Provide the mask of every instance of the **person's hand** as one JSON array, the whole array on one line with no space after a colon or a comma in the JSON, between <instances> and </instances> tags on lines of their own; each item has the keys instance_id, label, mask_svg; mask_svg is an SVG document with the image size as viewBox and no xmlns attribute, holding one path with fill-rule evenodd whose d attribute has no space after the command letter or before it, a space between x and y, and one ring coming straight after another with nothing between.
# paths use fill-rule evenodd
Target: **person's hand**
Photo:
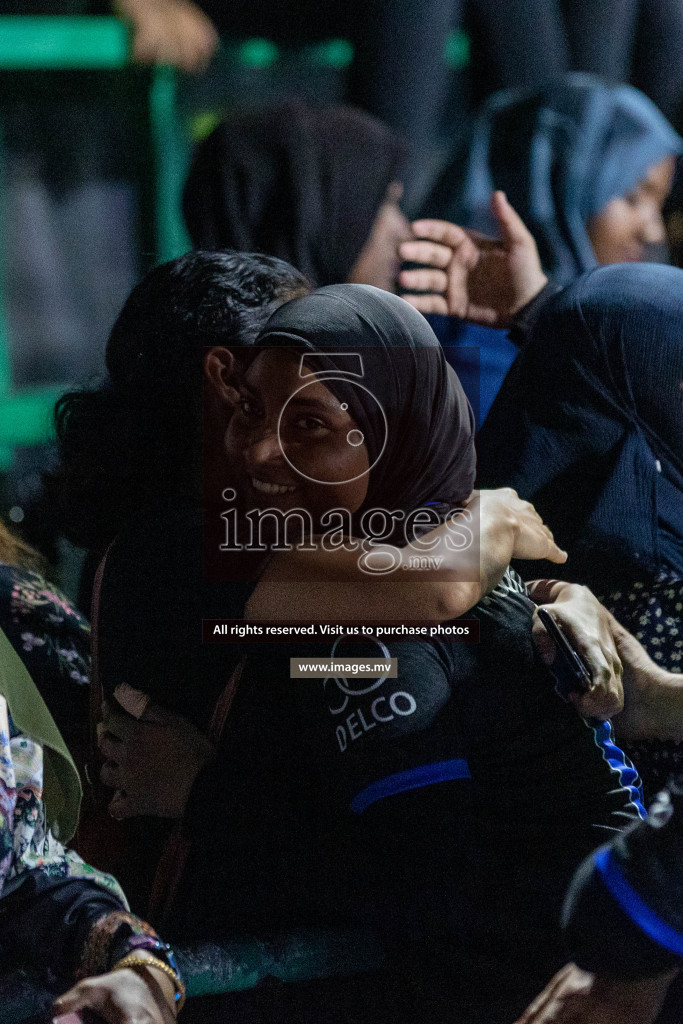
<instances>
[{"instance_id":1,"label":"person's hand","mask_svg":"<svg viewBox=\"0 0 683 1024\"><path fill-rule=\"evenodd\" d=\"M150 968L143 974L131 969L122 969L81 981L56 1001L53 1008L55 1020L64 1015L84 1010L92 1011L109 1024L174 1024L176 1017L173 983L161 972Z\"/></svg>"},{"instance_id":2,"label":"person's hand","mask_svg":"<svg viewBox=\"0 0 683 1024\"><path fill-rule=\"evenodd\" d=\"M213 755L214 749L208 738L186 719L153 704L148 706L140 721L114 705L107 706L100 730L99 746L105 760L101 770L101 779L106 786L116 791L109 807L110 814L118 819L144 815L177 819L183 816L191 788L200 770Z\"/></svg>"},{"instance_id":3,"label":"person's hand","mask_svg":"<svg viewBox=\"0 0 683 1024\"><path fill-rule=\"evenodd\" d=\"M535 241L519 216L508 202L503 192L494 192L491 202L491 209L500 231L501 241L495 240L445 221L433 220L418 220L411 225L418 240L405 242L398 248L401 260L427 265L424 269L402 270L397 281L401 288L426 294L404 294L403 298L425 314L432 313L455 316L489 327L506 328L515 314L541 291L548 281L542 269Z\"/></svg>"},{"instance_id":4,"label":"person's hand","mask_svg":"<svg viewBox=\"0 0 683 1024\"><path fill-rule=\"evenodd\" d=\"M683 675L667 671L654 662L637 639L613 618L613 633L623 668L625 703L623 712L615 719L614 726L618 739L628 742L649 739L671 740L679 743L683 741Z\"/></svg>"},{"instance_id":5,"label":"person's hand","mask_svg":"<svg viewBox=\"0 0 683 1024\"><path fill-rule=\"evenodd\" d=\"M528 585L533 600L550 612L571 645L584 662L592 678L591 688L586 693L572 693L570 699L583 717L605 720L619 713L624 705L622 667L613 633L613 618L587 587L556 581L536 581ZM538 617L538 610L534 611L533 637L538 651L545 664L552 665L556 656L555 645Z\"/></svg>"},{"instance_id":6,"label":"person's hand","mask_svg":"<svg viewBox=\"0 0 683 1024\"><path fill-rule=\"evenodd\" d=\"M530 1005L515 1024L652 1024L658 1016L670 985L676 973L632 981L626 981L597 977L584 971L570 963L557 973L542 992Z\"/></svg>"},{"instance_id":7,"label":"person's hand","mask_svg":"<svg viewBox=\"0 0 683 1024\"><path fill-rule=\"evenodd\" d=\"M490 516L496 521L507 518L515 532L515 536L512 558L530 560L547 560L560 564L566 562L568 554L557 546L552 533L531 503L520 498L514 489L508 487L475 492L467 506L473 511L477 505L480 517Z\"/></svg>"},{"instance_id":8,"label":"person's hand","mask_svg":"<svg viewBox=\"0 0 683 1024\"><path fill-rule=\"evenodd\" d=\"M206 68L219 43L218 35L211 21L198 6L189 0L115 0L114 7L116 14L130 22L133 32L133 59L141 63L149 64L153 63L171 65L189 73L199 73Z\"/></svg>"}]
</instances>

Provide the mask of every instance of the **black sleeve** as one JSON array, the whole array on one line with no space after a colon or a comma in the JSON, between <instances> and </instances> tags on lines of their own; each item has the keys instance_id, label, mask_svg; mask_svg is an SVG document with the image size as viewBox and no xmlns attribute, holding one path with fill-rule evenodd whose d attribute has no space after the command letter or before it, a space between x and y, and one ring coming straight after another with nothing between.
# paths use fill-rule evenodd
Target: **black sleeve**
<instances>
[{"instance_id":1,"label":"black sleeve","mask_svg":"<svg viewBox=\"0 0 683 1024\"><path fill-rule=\"evenodd\" d=\"M544 288L516 313L512 320L508 332L509 337L517 347L521 349L525 347L534 326L542 309L549 300L563 290L563 286L548 280Z\"/></svg>"},{"instance_id":2,"label":"black sleeve","mask_svg":"<svg viewBox=\"0 0 683 1024\"><path fill-rule=\"evenodd\" d=\"M52 973L68 984L72 984L80 962L86 940L95 921L107 914L125 909L116 897L89 880L69 878L53 879L43 870L37 869L30 872L15 889L0 900L0 962L30 970Z\"/></svg>"},{"instance_id":3,"label":"black sleeve","mask_svg":"<svg viewBox=\"0 0 683 1024\"><path fill-rule=\"evenodd\" d=\"M683 778L659 795L651 807L648 817L593 854L582 864L574 878L564 909L564 924L572 958L584 969L602 975L630 978L659 974L679 966L683 961L683 782Z\"/></svg>"}]
</instances>

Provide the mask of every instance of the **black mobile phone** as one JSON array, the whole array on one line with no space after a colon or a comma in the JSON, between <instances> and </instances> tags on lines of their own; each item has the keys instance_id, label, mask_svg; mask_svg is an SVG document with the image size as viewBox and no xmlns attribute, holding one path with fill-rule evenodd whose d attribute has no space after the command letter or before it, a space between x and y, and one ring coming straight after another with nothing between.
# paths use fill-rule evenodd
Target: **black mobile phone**
<instances>
[{"instance_id":1,"label":"black mobile phone","mask_svg":"<svg viewBox=\"0 0 683 1024\"><path fill-rule=\"evenodd\" d=\"M538 615L541 622L553 641L556 649L556 656L553 664L549 667L556 681L555 690L563 700L568 701L571 693L584 693L591 688L592 678L585 664L571 645L561 630L551 613L545 608L538 608Z\"/></svg>"}]
</instances>

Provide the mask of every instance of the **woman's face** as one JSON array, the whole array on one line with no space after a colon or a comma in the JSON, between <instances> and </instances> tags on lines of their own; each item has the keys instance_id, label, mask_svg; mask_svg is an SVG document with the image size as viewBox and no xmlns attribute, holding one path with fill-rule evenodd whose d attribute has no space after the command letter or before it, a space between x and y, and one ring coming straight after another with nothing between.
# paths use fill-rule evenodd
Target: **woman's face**
<instances>
[{"instance_id":1,"label":"woman's face","mask_svg":"<svg viewBox=\"0 0 683 1024\"><path fill-rule=\"evenodd\" d=\"M589 220L587 230L598 263L605 264L641 261L646 258L648 245L664 245L666 238L665 227L662 215L663 205L671 189L675 168L675 158L670 156L651 167L646 174L626 196L614 198L598 213Z\"/></svg>"},{"instance_id":2,"label":"woman's face","mask_svg":"<svg viewBox=\"0 0 683 1024\"><path fill-rule=\"evenodd\" d=\"M343 403L304 365L302 377L302 354L291 350L272 349L263 351L251 364L243 379L239 400L226 432L226 453L236 473L240 496L248 508L273 507L282 511L300 508L308 510L317 523L324 512L340 507L354 513L361 505L367 493L369 461L363 434Z\"/></svg>"},{"instance_id":3,"label":"woman's face","mask_svg":"<svg viewBox=\"0 0 683 1024\"><path fill-rule=\"evenodd\" d=\"M398 205L404 188L399 182L393 182L389 187L384 201L378 211L371 232L349 274L348 283L367 284L392 292L396 290L396 279L400 270L399 245L413 237L410 224Z\"/></svg>"}]
</instances>

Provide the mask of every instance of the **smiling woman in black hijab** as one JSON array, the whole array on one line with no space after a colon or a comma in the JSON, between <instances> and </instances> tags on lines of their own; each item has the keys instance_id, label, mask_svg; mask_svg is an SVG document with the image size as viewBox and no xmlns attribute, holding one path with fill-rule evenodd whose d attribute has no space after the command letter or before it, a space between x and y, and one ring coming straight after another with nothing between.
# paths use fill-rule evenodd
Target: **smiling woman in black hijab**
<instances>
[{"instance_id":1,"label":"smiling woman in black hijab","mask_svg":"<svg viewBox=\"0 0 683 1024\"><path fill-rule=\"evenodd\" d=\"M343 106L315 107L295 100L258 110L227 116L211 135L198 146L184 191L183 208L187 226L195 248L262 252L288 261L319 286L353 280L384 286L383 281L351 275L382 210L381 232L387 238L373 255L391 285L398 244L410 235L409 226L395 203L401 188L390 190L393 184L399 185L407 151L403 141L381 122L362 111Z\"/></svg>"},{"instance_id":2,"label":"smiling woman in black hijab","mask_svg":"<svg viewBox=\"0 0 683 1024\"><path fill-rule=\"evenodd\" d=\"M297 350L304 361L299 371L303 385L299 394L306 390L306 374L316 374L353 421L357 437L345 438L345 443L358 445L360 437L367 451L366 491L355 517L372 508L394 509L406 515L425 504L445 503L455 508L469 499L475 482L474 417L456 374L446 362L428 322L399 297L373 287L340 285L323 288L303 300L286 304L269 321L257 342L257 348ZM228 452L239 466L244 441L239 408L228 431ZM299 488L303 470L291 463L288 476ZM281 424L282 451L288 463L286 424ZM335 472L330 466L328 479L321 486L329 491ZM291 444L301 446L303 438L291 437ZM265 462L279 462L277 452ZM292 501L302 501L296 491ZM304 454L296 456L301 464Z\"/></svg>"}]
</instances>

